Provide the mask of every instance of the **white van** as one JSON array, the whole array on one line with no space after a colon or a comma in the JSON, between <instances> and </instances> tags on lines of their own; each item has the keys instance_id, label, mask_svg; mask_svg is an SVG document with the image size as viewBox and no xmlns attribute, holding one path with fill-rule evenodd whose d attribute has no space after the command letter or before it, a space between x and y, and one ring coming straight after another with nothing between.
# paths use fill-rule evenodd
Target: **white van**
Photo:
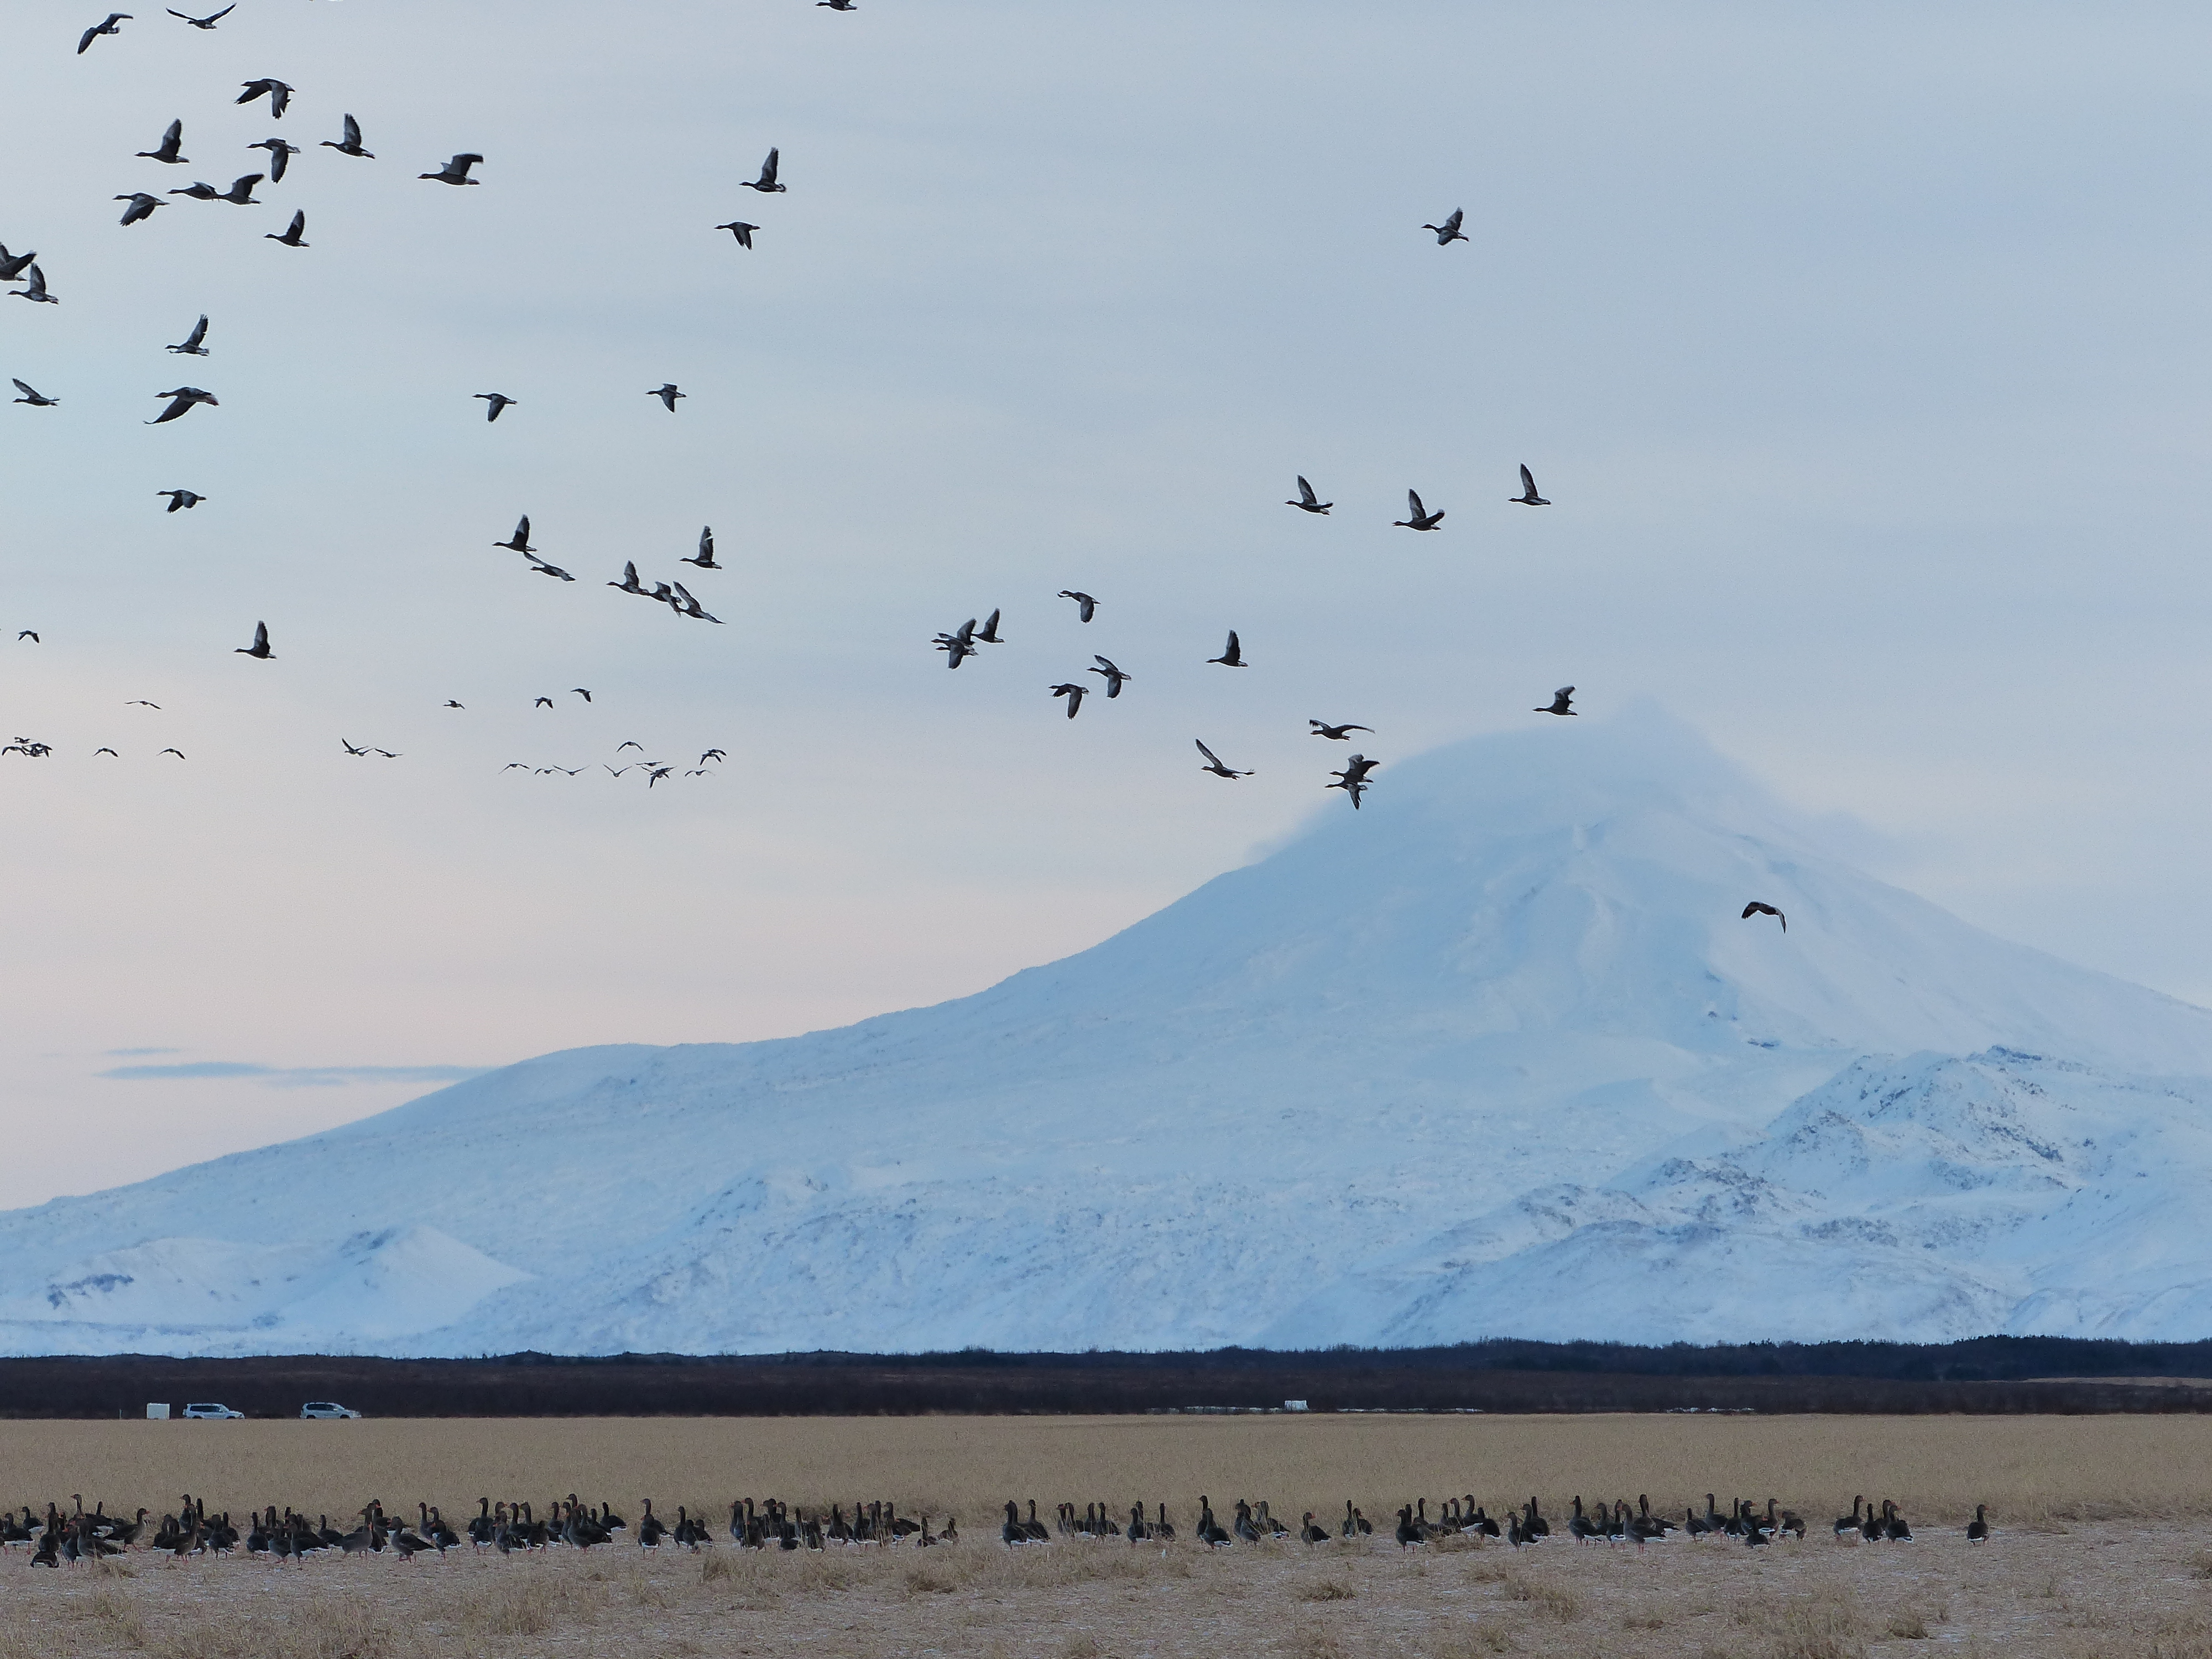
<instances>
[{"instance_id":1,"label":"white van","mask_svg":"<svg viewBox=\"0 0 2212 1659\"><path fill-rule=\"evenodd\" d=\"M220 1403L200 1402L185 1404L182 1415L185 1419L242 1419L245 1414Z\"/></svg>"},{"instance_id":2,"label":"white van","mask_svg":"<svg viewBox=\"0 0 2212 1659\"><path fill-rule=\"evenodd\" d=\"M359 1419L361 1413L332 1401L312 1401L303 1404L300 1415L304 1419Z\"/></svg>"}]
</instances>

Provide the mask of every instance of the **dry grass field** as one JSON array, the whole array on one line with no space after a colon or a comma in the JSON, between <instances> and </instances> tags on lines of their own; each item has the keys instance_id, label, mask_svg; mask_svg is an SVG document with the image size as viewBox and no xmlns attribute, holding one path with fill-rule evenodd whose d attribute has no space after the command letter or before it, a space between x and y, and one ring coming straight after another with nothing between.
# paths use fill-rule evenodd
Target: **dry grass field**
<instances>
[{"instance_id":1,"label":"dry grass field","mask_svg":"<svg viewBox=\"0 0 2212 1659\"><path fill-rule=\"evenodd\" d=\"M1628 1648L1709 1659L1901 1659L1923 1641L2066 1659L2212 1659L2212 1424L2198 1418L1277 1418L580 1419L187 1424L0 1423L0 1502L170 1508L186 1490L234 1512L270 1502L338 1516L376 1496L396 1513L427 1498L458 1519L483 1495L545 1502L572 1490L635 1516L641 1497L721 1516L737 1495L817 1505L892 1498L902 1512L959 1515L963 1541L941 1549L853 1547L796 1555L557 1549L535 1558L319 1559L303 1565L132 1554L113 1567L33 1571L20 1548L0 1560L0 1659L157 1652L244 1659L650 1650L657 1654L750 1654L826 1644L865 1653L1048 1659L1236 1652L1328 1659L1384 1650L1420 1658ZM1495 1511L1533 1492L1562 1516L1569 1497L1650 1496L1677 1511L1710 1490L1792 1505L1815 1522L1809 1539L1754 1551L1729 1541L1577 1547L1560 1532L1529 1552L1456 1539L1407 1553L1390 1543L1387 1519L1401 1502L1471 1493ZM997 1543L996 1512L1004 1499L1167 1504L1182 1534L1173 1547L1072 1540L1010 1553ZM1279 1517L1340 1515L1348 1497L1380 1524L1364 1546L1248 1545L1211 1553L1188 1541L1199 1494L1269 1500ZM1837 1545L1820 1525L1858 1491L1898 1498L1917 1530L1911 1545ZM1996 1540L1972 1548L1959 1530L1977 1501L1990 1504Z\"/></svg>"}]
</instances>

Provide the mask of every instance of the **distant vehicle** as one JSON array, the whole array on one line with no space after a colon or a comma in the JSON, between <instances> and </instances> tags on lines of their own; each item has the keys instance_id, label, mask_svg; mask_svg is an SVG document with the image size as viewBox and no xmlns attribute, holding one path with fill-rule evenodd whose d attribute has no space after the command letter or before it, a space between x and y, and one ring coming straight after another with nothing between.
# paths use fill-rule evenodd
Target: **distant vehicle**
<instances>
[{"instance_id":1,"label":"distant vehicle","mask_svg":"<svg viewBox=\"0 0 2212 1659\"><path fill-rule=\"evenodd\" d=\"M300 1414L302 1419L358 1419L362 1414L333 1401L310 1401L303 1405Z\"/></svg>"},{"instance_id":2,"label":"distant vehicle","mask_svg":"<svg viewBox=\"0 0 2212 1659\"><path fill-rule=\"evenodd\" d=\"M185 1419L242 1419L246 1413L234 1410L221 1403L201 1402L185 1404L182 1414Z\"/></svg>"}]
</instances>

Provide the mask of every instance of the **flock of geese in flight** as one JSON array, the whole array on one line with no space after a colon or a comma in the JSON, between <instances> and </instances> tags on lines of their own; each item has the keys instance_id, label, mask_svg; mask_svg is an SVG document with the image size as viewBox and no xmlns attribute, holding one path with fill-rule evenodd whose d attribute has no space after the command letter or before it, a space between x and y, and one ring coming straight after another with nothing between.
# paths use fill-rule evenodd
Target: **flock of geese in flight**
<instances>
[{"instance_id":1,"label":"flock of geese in flight","mask_svg":"<svg viewBox=\"0 0 2212 1659\"><path fill-rule=\"evenodd\" d=\"M929 1514L902 1515L893 1502L869 1501L809 1509L777 1500L733 1499L723 1524L679 1506L672 1525L645 1498L635 1527L610 1504L588 1504L574 1493L549 1501L541 1517L532 1502L478 1498L479 1512L455 1529L435 1505L418 1501L416 1522L391 1516L376 1498L356 1512L359 1523L342 1531L329 1518L270 1503L239 1521L188 1493L155 1523L143 1506L130 1517L49 1502L41 1517L28 1505L0 1517L0 1547L27 1550L33 1566L58 1570L136 1552L167 1555L173 1565L192 1557L237 1555L301 1565L312 1557L386 1556L408 1563L418 1555L462 1549L504 1555L633 1544L643 1552L679 1547L696 1553L726 1540L742 1550L795 1552L848 1547L958 1544L957 1516L935 1527ZM1269 1544L1368 1547L1392 1540L1403 1552L1455 1540L1501 1540L1516 1549L1541 1545L1554 1535L1534 1497L1492 1518L1472 1494L1443 1499L1432 1520L1425 1497L1402 1505L1385 1534L1348 1498L1342 1516L1323 1522L1308 1510L1295 1528L1273 1515L1268 1502L1236 1499L1226 1526L1203 1494L1188 1542L1210 1550ZM1680 1523L1651 1509L1647 1497L1586 1506L1576 1495L1564 1530L1577 1545L1732 1540L1752 1549L1806 1539L1809 1525L1796 1511L1738 1498L1724 1516L1710 1492L1703 1512L1686 1505ZM999 1540L1009 1548L1114 1540L1169 1548L1180 1536L1165 1504L1131 1504L1125 1519L1112 1504L1060 1503L1051 1523L1011 1498L1005 1503ZM1894 1501L1853 1498L1851 1510L1830 1524L1836 1543L1912 1542L1913 1532ZM1985 1544L1993 1534L1983 1504L1963 1532L1970 1545Z\"/></svg>"},{"instance_id":2,"label":"flock of geese in flight","mask_svg":"<svg viewBox=\"0 0 2212 1659\"><path fill-rule=\"evenodd\" d=\"M258 206L257 186L282 182L300 147L273 135L248 147L268 152L264 171L238 176L226 191L200 181L167 191L166 197ZM1090 663L1045 688L1071 721L1079 716L1089 695L1101 690L1110 704L1136 677L1103 653L1093 653ZM632 560L607 587L666 605L673 617L720 625L722 622L682 580L655 579L648 586ZM973 617L933 641L953 671L1003 641L997 609L980 625ZM0 280L23 282L11 295L40 304L58 304L34 251L18 255L0 244ZM530 540L532 521L525 514L510 537L494 544L523 556L529 573L573 584L575 574L544 557ZM1323 787L1341 792L1358 810L1381 763L1354 751ZM243 82L234 101L242 106L265 99L272 121L284 118L296 88L279 78L262 76ZM204 389L185 384L157 394L167 404L148 424L175 422L202 404L220 408L219 399ZM462 150L416 178L456 187L477 185L471 171L485 162L480 153ZM375 161L355 114L343 112L339 136L318 144L352 161ZM737 182L761 198L787 195L779 148L770 148L755 178ZM137 156L167 167L186 165L182 118L170 121L158 144ZM1447 515L1408 489L1406 517L1391 523L1419 533L1436 532ZM169 202L147 190L121 194L123 226L143 224ZM1201 736L1193 738L1202 771L1230 782L1256 775L1227 763ZM1310 517L1328 517L1335 508L1300 474L1286 505ZM1467 240L1463 210L1455 209L1439 222L1423 225L1442 249ZM104 37L117 36L132 15L116 11L85 30L76 47L80 56ZM183 356L208 357L209 317L202 313L183 341L165 349ZM1372 729L1358 722L1309 720L1309 734L1333 742ZM168 514L194 510L210 498L188 487L157 490ZM1250 666L1238 630L1230 629L1223 652L1206 662L1235 671ZM1505 499L1528 507L1549 507L1529 466L1520 465L1520 492ZM750 251L763 224L735 217L714 227ZM1067 587L1059 596L1073 602L1079 623L1091 624L1103 603L1090 592ZM262 662L276 660L266 622L257 622L252 643L234 651ZM472 393L486 404L485 422L497 422L519 400L501 391ZM283 233L265 237L293 249L307 249L305 210L300 210ZM683 561L704 572L718 571L711 528L702 531L696 553ZM16 379L17 403L40 410L57 409L62 401ZM1573 717L1575 686L1566 685L1534 712ZM666 381L646 392L672 415L686 395L674 381ZM168 13L197 30L213 31L235 8L228 6L204 15ZM513 763L503 769L538 775L578 775L584 769ZM20 738L0 753L52 754L52 746ZM674 775L673 768L656 761L646 768L649 787ZM1787 928L1779 911L1754 900L1743 915L1771 915ZM833 11L855 10L851 0L816 0ZM346 752L399 757L390 750L361 749L347 740ZM617 778L631 769L605 768ZM702 765L684 775L708 775Z\"/></svg>"}]
</instances>

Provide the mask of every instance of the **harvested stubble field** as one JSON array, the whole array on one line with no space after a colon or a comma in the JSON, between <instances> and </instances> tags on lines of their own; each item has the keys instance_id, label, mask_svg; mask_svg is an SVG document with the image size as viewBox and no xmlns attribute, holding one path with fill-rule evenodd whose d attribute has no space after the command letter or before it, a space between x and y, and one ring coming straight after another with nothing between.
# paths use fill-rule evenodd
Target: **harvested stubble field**
<instances>
[{"instance_id":1,"label":"harvested stubble field","mask_svg":"<svg viewBox=\"0 0 2212 1659\"><path fill-rule=\"evenodd\" d=\"M858 1651L1091 1659L1099 1655L1255 1653L1329 1659L1386 1647L1417 1657L1660 1644L1681 1659L1898 1659L1928 1640L2073 1659L2212 1656L2212 1506L2201 1490L2212 1427L2202 1419L1259 1418L1255 1419L906 1419L0 1425L0 1501L170 1509L185 1490L236 1512L270 1502L341 1516L375 1496L397 1512L426 1498L459 1519L481 1495L545 1500L572 1490L635 1516L640 1498L721 1516L739 1494L816 1506L890 1498L905 1512L960 1515L963 1541L941 1549L850 1547L814 1554L554 1550L537 1558L319 1559L297 1567L237 1558L173 1563L135 1553L118 1568L33 1571L21 1550L0 1565L0 1658L160 1651L225 1657L586 1653L621 1646L720 1656L829 1644ZM1782 1499L1814 1522L1809 1539L1754 1552L1725 1541L1577 1547L1560 1533L1530 1552L1455 1539L1413 1553L1390 1544L1387 1520L1400 1502L1472 1492L1494 1512L1534 1492L1563 1516L1568 1497L1650 1496L1676 1511L1705 1492ZM1173 1547L1069 1540L1010 1553L997 1542L997 1508L1006 1498L1168 1504L1183 1534ZM1279 1517L1358 1503L1379 1525L1365 1546L1245 1545L1211 1554L1188 1541L1200 1491L1224 1512L1235 1498L1268 1498ZM1918 1534L1911 1545L1836 1545L1822 1527L1857 1491L1898 1498ZM1998 1538L1974 1549L1959 1530L1975 1502L1990 1504Z\"/></svg>"}]
</instances>

